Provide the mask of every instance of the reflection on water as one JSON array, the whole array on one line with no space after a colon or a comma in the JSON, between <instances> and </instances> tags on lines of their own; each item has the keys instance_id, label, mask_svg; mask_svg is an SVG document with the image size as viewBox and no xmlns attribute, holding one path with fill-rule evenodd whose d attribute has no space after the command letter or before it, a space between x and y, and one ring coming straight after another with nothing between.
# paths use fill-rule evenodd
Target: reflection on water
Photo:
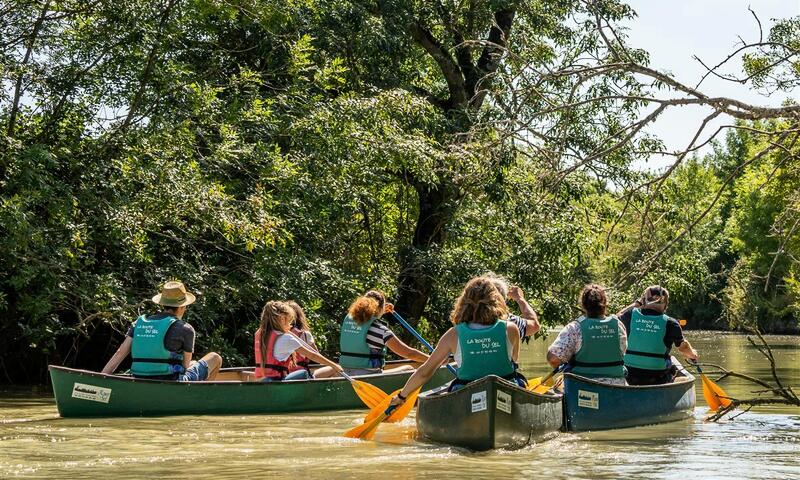
<instances>
[{"instance_id":1,"label":"reflection on water","mask_svg":"<svg viewBox=\"0 0 800 480\"><path fill-rule=\"evenodd\" d=\"M721 424L704 424L705 408L698 383L698 408L693 419L661 425L603 432L560 434L520 450L476 453L415 440L413 415L400 424L383 424L373 443L342 438L340 433L360 422L361 411L283 415L106 419L58 419L52 399L28 392L4 395L0 402L0 477L49 478L141 478L214 477L221 478L272 477L413 479L434 477L543 478L676 478L731 478L776 479L800 478L800 410L768 407ZM706 360L755 376L769 377L769 366L742 336L698 331L689 337ZM785 380L800 386L800 337L770 336ZM546 343L536 342L524 347L526 374L538 377L549 369L541 363ZM727 379L720 384L733 396L745 396L751 387L739 379Z\"/></svg>"}]
</instances>

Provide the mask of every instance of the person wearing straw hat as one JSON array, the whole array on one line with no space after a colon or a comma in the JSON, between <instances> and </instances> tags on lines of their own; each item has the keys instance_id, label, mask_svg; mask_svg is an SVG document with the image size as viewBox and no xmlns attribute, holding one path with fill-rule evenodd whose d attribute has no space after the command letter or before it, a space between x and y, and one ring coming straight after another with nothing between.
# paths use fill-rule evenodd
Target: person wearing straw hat
<instances>
[{"instance_id":1,"label":"person wearing straw hat","mask_svg":"<svg viewBox=\"0 0 800 480\"><path fill-rule=\"evenodd\" d=\"M125 340L102 370L103 374L112 374L130 352L132 356L131 374L136 377L152 379L187 381L214 380L222 364L221 356L214 352L209 353L197 361L192 361L195 337L195 332L192 326L182 320L188 306L195 302L196 296L187 291L183 283L178 281L168 281L163 286L160 293L151 298L153 302L164 308L158 314L147 316L141 315L128 330Z\"/></svg>"},{"instance_id":2,"label":"person wearing straw hat","mask_svg":"<svg viewBox=\"0 0 800 480\"><path fill-rule=\"evenodd\" d=\"M628 333L628 345L624 360L627 371L627 380L630 385L655 385L673 382L678 368L672 364L670 352L674 345L688 359L697 361L698 353L684 337L679 321L665 314L669 300L669 291L660 285L653 285L646 288L641 297L619 314L620 320Z\"/></svg>"}]
</instances>

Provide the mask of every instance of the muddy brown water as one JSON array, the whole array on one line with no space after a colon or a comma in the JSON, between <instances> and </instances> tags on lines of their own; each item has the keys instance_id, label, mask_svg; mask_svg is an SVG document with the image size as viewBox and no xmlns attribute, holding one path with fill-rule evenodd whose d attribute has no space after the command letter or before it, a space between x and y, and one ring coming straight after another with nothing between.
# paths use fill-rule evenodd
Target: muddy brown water
<instances>
[{"instance_id":1,"label":"muddy brown water","mask_svg":"<svg viewBox=\"0 0 800 480\"><path fill-rule=\"evenodd\" d=\"M16 389L0 392L0 478L261 478L377 478L382 480L427 478L668 479L800 479L800 408L764 407L723 423L704 423L706 409L697 380L698 406L692 418L667 424L602 432L557 434L522 449L475 453L416 439L413 414L401 424L383 424L372 443L341 438L341 433L360 422L364 411L351 411L282 415L99 419L59 419L53 400L46 392ZM713 332L689 332L689 337L707 362L716 363L753 376L769 378L769 365L742 335ZM778 360L780 374L786 383L800 387L800 336L767 336ZM529 377L548 373L542 359L547 343L539 341L523 346L523 364ZM720 383L732 396L744 396L753 388L743 380L729 379Z\"/></svg>"}]
</instances>

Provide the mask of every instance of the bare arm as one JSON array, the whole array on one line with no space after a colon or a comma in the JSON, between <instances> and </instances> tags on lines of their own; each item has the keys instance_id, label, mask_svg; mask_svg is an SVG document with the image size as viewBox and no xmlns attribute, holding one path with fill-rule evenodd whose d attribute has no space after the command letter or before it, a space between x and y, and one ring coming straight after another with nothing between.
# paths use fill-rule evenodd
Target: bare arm
<instances>
[{"instance_id":1,"label":"bare arm","mask_svg":"<svg viewBox=\"0 0 800 480\"><path fill-rule=\"evenodd\" d=\"M546 358L549 365L554 368L558 368L563 363L562 361L559 357L552 353L548 351L547 353L547 357Z\"/></svg>"},{"instance_id":2,"label":"bare arm","mask_svg":"<svg viewBox=\"0 0 800 480\"><path fill-rule=\"evenodd\" d=\"M520 287L516 286L512 286L509 291L509 295L517 304L521 314L521 317L527 320L524 336L532 336L540 330L540 324L536 312L524 298L524 293Z\"/></svg>"},{"instance_id":3,"label":"bare arm","mask_svg":"<svg viewBox=\"0 0 800 480\"><path fill-rule=\"evenodd\" d=\"M326 365L332 368L337 372L341 372L343 370L341 366L317 352L317 351L310 348L310 346L300 346L296 351L304 356L321 364Z\"/></svg>"},{"instance_id":4,"label":"bare arm","mask_svg":"<svg viewBox=\"0 0 800 480\"><path fill-rule=\"evenodd\" d=\"M403 358L413 360L419 362L426 362L429 357L428 355L407 345L395 336L386 341L386 346L393 352Z\"/></svg>"},{"instance_id":5,"label":"bare arm","mask_svg":"<svg viewBox=\"0 0 800 480\"><path fill-rule=\"evenodd\" d=\"M507 337L511 344L512 350L511 354L511 358L514 363L518 363L519 359L520 341L520 333L518 327L514 323L508 322L507 325Z\"/></svg>"},{"instance_id":6,"label":"bare arm","mask_svg":"<svg viewBox=\"0 0 800 480\"><path fill-rule=\"evenodd\" d=\"M684 340L678 348L679 351L688 359L696 362L699 358L697 351L694 349L688 340Z\"/></svg>"},{"instance_id":7,"label":"bare arm","mask_svg":"<svg viewBox=\"0 0 800 480\"><path fill-rule=\"evenodd\" d=\"M127 357L131 350L132 341L132 337L125 336L125 339L118 349L109 360L100 373L107 374L111 374L115 372L121 362Z\"/></svg>"},{"instance_id":8,"label":"bare arm","mask_svg":"<svg viewBox=\"0 0 800 480\"><path fill-rule=\"evenodd\" d=\"M450 354L454 353L457 340L457 334L454 328L450 328L442 337L434 350L428 359L414 372L400 392L402 396L406 397L426 383L443 363L447 360ZM393 404L403 403L396 396L392 403Z\"/></svg>"},{"instance_id":9,"label":"bare arm","mask_svg":"<svg viewBox=\"0 0 800 480\"><path fill-rule=\"evenodd\" d=\"M191 366L193 353L191 352L183 352L183 356L182 363L184 370L188 369Z\"/></svg>"}]
</instances>

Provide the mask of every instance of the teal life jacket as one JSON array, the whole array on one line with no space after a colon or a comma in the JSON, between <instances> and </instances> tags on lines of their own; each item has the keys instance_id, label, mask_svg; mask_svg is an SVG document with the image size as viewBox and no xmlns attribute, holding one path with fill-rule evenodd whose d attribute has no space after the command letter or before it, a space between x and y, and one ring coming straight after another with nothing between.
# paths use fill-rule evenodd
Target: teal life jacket
<instances>
[{"instance_id":1,"label":"teal life jacket","mask_svg":"<svg viewBox=\"0 0 800 480\"><path fill-rule=\"evenodd\" d=\"M617 318L611 315L605 319L585 318L579 320L583 344L570 363L573 367L571 371L576 374L591 378L605 377L610 378L624 378L623 356L620 350L620 331Z\"/></svg>"},{"instance_id":2,"label":"teal life jacket","mask_svg":"<svg viewBox=\"0 0 800 480\"><path fill-rule=\"evenodd\" d=\"M628 334L628 348L624 357L625 366L648 370L665 370L669 365L670 361L669 348L665 346L664 341L668 320L668 316L664 314L660 315L644 315L639 308L634 308L631 315L630 330Z\"/></svg>"},{"instance_id":3,"label":"teal life jacket","mask_svg":"<svg viewBox=\"0 0 800 480\"><path fill-rule=\"evenodd\" d=\"M377 318L376 316L359 326L348 314L342 324L340 334L340 354L339 364L345 368L359 368L363 369L378 368L382 368L385 364L386 348L384 347L377 352L367 344L367 335L370 328Z\"/></svg>"},{"instance_id":4,"label":"teal life jacket","mask_svg":"<svg viewBox=\"0 0 800 480\"><path fill-rule=\"evenodd\" d=\"M496 375L502 377L509 377L513 375L515 370L508 351L507 326L506 321L498 320L491 327L480 329L472 329L465 323L456 324L456 328L461 356L461 361L458 371L458 380L469 382L490 375Z\"/></svg>"},{"instance_id":5,"label":"teal life jacket","mask_svg":"<svg viewBox=\"0 0 800 480\"><path fill-rule=\"evenodd\" d=\"M134 324L131 351L132 360L131 373L135 376L159 376L170 375L177 372L172 365L182 365L182 359L165 347L165 339L167 331L179 319L170 315L160 318L154 319L141 315Z\"/></svg>"}]
</instances>

